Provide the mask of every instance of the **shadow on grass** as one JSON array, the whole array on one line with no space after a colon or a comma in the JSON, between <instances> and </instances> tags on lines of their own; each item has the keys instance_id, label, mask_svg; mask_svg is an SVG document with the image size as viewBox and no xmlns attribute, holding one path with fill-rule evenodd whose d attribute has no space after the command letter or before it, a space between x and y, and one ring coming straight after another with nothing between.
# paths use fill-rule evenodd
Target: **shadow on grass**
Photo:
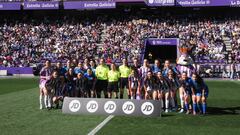
<instances>
[{"instance_id":1,"label":"shadow on grass","mask_svg":"<svg viewBox=\"0 0 240 135\"><path fill-rule=\"evenodd\" d=\"M211 115L239 115L240 113L240 106L236 106L238 107L228 107L224 108L218 107L208 107L207 110L208 114Z\"/></svg>"}]
</instances>

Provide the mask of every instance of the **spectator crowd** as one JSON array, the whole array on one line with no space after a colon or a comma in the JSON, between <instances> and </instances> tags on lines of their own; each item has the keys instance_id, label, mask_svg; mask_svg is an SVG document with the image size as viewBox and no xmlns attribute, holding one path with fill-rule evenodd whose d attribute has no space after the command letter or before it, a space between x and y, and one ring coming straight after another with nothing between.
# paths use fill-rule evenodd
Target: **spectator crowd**
<instances>
[{"instance_id":1,"label":"spectator crowd","mask_svg":"<svg viewBox=\"0 0 240 135\"><path fill-rule=\"evenodd\" d=\"M59 19L51 19L46 17L42 20L34 18L28 18L13 21L6 19L1 22L0 27L0 66L15 67L21 67L32 66L33 64L40 63L46 59L60 61L64 62L68 59L75 59L81 61L85 59L105 58L109 62L117 62L126 57L131 62L132 57L140 58L144 45L144 39L149 37L162 38L180 38L180 47L185 47L194 60L210 59L213 60L227 60L230 54L233 61L239 62L240 58L240 40L239 36L240 28L240 20L236 18L234 19L216 19L212 18L200 19L193 19L181 17L159 18L143 17L131 16L127 16L123 19L122 17L97 17L93 20L72 18L64 16ZM230 52L227 52L225 41L229 41L232 48Z\"/></svg>"}]
</instances>

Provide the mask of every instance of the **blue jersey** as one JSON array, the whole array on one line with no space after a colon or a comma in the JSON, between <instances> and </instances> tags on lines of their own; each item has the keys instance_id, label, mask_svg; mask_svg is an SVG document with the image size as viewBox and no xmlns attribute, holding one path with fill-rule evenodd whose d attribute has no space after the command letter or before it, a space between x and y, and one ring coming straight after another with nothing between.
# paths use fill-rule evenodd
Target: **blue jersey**
<instances>
[{"instance_id":1,"label":"blue jersey","mask_svg":"<svg viewBox=\"0 0 240 135\"><path fill-rule=\"evenodd\" d=\"M161 71L160 67L159 67L155 65L153 65L151 69L153 73L161 72Z\"/></svg>"},{"instance_id":2,"label":"blue jersey","mask_svg":"<svg viewBox=\"0 0 240 135\"><path fill-rule=\"evenodd\" d=\"M207 96L209 91L208 87L203 81L203 84L199 84L195 81L191 81L193 82L193 87L195 91L196 95L202 96L201 95ZM206 93L203 93L203 89L204 91Z\"/></svg>"},{"instance_id":3,"label":"blue jersey","mask_svg":"<svg viewBox=\"0 0 240 135\"><path fill-rule=\"evenodd\" d=\"M74 72L76 74L80 73L84 74L85 72L86 71L82 68L81 70L79 67L75 67Z\"/></svg>"},{"instance_id":4,"label":"blue jersey","mask_svg":"<svg viewBox=\"0 0 240 135\"><path fill-rule=\"evenodd\" d=\"M185 90L186 91L191 93L192 91L193 86L193 82L191 78L187 78L186 80L181 80L180 82L180 86L184 88Z\"/></svg>"},{"instance_id":5,"label":"blue jersey","mask_svg":"<svg viewBox=\"0 0 240 135\"><path fill-rule=\"evenodd\" d=\"M91 81L95 79L95 75L94 74L90 75L87 73L85 73L84 76L86 78L88 78L86 79Z\"/></svg>"},{"instance_id":6,"label":"blue jersey","mask_svg":"<svg viewBox=\"0 0 240 135\"><path fill-rule=\"evenodd\" d=\"M195 93L202 93L202 91L204 88L203 89L204 86L198 83L194 80L192 80L194 91L195 89Z\"/></svg>"},{"instance_id":7,"label":"blue jersey","mask_svg":"<svg viewBox=\"0 0 240 135\"><path fill-rule=\"evenodd\" d=\"M167 68L162 71L162 75L166 77L167 75L168 77L168 74L169 68ZM175 74L179 74L178 70L174 67L173 69L172 67L172 69L174 73Z\"/></svg>"}]
</instances>

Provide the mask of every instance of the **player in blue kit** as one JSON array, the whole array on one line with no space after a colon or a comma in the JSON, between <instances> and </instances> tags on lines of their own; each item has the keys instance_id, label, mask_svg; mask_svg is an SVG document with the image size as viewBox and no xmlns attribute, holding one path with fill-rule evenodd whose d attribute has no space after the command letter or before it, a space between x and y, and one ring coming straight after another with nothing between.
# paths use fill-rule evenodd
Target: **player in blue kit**
<instances>
[{"instance_id":1,"label":"player in blue kit","mask_svg":"<svg viewBox=\"0 0 240 135\"><path fill-rule=\"evenodd\" d=\"M95 98L96 96L95 85L96 81L96 77L91 68L88 68L86 74L85 72L84 76L87 80L86 88L89 99L91 97Z\"/></svg>"},{"instance_id":2,"label":"player in blue kit","mask_svg":"<svg viewBox=\"0 0 240 135\"><path fill-rule=\"evenodd\" d=\"M208 87L204 82L204 81L198 74L194 73L192 75L192 80L194 91L194 93L196 94L192 95L193 107L193 114L196 115L197 110L197 108L200 113L201 113L200 103L202 102L202 113L205 114L206 112L206 99L208 96Z\"/></svg>"},{"instance_id":3,"label":"player in blue kit","mask_svg":"<svg viewBox=\"0 0 240 135\"><path fill-rule=\"evenodd\" d=\"M183 110L183 105L182 101L184 100L185 108L187 112L186 113L186 114L190 114L189 105L189 100L193 93L194 94L195 94L193 90L193 88L192 79L188 77L187 78L187 73L185 72L182 73L179 83L180 81L180 86L179 90L181 102L181 109L180 113L181 113L185 110Z\"/></svg>"}]
</instances>

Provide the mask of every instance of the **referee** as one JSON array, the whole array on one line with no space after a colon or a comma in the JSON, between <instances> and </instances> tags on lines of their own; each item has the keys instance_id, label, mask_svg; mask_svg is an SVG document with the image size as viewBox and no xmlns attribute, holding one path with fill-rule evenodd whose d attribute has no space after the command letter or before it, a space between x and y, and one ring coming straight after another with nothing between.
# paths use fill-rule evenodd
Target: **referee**
<instances>
[{"instance_id":1,"label":"referee","mask_svg":"<svg viewBox=\"0 0 240 135\"><path fill-rule=\"evenodd\" d=\"M101 93L103 90L105 98L108 98L107 90L108 82L108 75L109 69L107 65L106 66L105 62L103 58L101 58L98 66L97 67L95 72L96 72L97 81L96 84L96 88L97 98L101 98Z\"/></svg>"},{"instance_id":2,"label":"referee","mask_svg":"<svg viewBox=\"0 0 240 135\"><path fill-rule=\"evenodd\" d=\"M120 76L119 72L116 70L116 66L113 62L111 65L111 69L108 73L108 98L112 98L112 93L114 93L114 97L117 99L118 98L118 94L119 90L118 84Z\"/></svg>"},{"instance_id":3,"label":"referee","mask_svg":"<svg viewBox=\"0 0 240 135\"><path fill-rule=\"evenodd\" d=\"M130 67L129 67L126 59L124 58L122 61L123 64L119 67L120 77L120 99L123 99L124 89L125 88L127 89L128 97L128 99L131 99L131 91L130 93L128 86L129 88L128 83L128 78L131 73L131 71Z\"/></svg>"}]
</instances>

